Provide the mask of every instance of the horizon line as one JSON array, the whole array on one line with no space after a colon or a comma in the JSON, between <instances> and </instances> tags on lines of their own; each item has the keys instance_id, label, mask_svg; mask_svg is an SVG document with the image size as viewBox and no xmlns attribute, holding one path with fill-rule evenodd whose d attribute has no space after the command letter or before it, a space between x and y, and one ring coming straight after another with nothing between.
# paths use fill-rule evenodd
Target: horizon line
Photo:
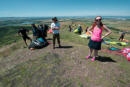
<instances>
[{"instance_id":1,"label":"horizon line","mask_svg":"<svg viewBox=\"0 0 130 87\"><path fill-rule=\"evenodd\" d=\"M4 16L7 17L92 17L97 16L95 15L90 15L92 16L88 15L90 16ZM108 17L112 16L110 17L130 17L130 16L125 16L113 15L103 15L105 16L101 15L97 15L98 16ZM1 15L0 17L2 17Z\"/></svg>"}]
</instances>

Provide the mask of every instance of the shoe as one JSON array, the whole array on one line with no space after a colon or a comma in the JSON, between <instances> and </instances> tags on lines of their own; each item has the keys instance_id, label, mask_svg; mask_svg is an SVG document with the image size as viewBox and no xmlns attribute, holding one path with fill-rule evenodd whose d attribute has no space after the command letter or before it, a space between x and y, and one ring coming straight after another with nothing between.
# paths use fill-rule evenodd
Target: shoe
<instances>
[{"instance_id":1,"label":"shoe","mask_svg":"<svg viewBox=\"0 0 130 87\"><path fill-rule=\"evenodd\" d=\"M91 60L93 63L95 61L95 57L94 56Z\"/></svg>"},{"instance_id":2,"label":"shoe","mask_svg":"<svg viewBox=\"0 0 130 87\"><path fill-rule=\"evenodd\" d=\"M55 49L55 47L52 48Z\"/></svg>"},{"instance_id":3,"label":"shoe","mask_svg":"<svg viewBox=\"0 0 130 87\"><path fill-rule=\"evenodd\" d=\"M92 56L86 56L86 59L88 59Z\"/></svg>"}]
</instances>

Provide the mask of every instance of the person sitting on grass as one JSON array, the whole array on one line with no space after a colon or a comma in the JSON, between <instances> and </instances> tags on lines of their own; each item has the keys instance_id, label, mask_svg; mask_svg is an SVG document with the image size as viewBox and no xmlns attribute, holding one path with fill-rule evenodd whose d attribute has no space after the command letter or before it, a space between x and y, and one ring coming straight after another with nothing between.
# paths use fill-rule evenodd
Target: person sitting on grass
<instances>
[{"instance_id":1,"label":"person sitting on grass","mask_svg":"<svg viewBox=\"0 0 130 87\"><path fill-rule=\"evenodd\" d=\"M59 33L60 25L56 17L52 18L53 23L51 23L51 28L53 32L53 49L55 49L55 40L57 39L59 46L60 47L61 47L60 40L60 34Z\"/></svg>"},{"instance_id":2,"label":"person sitting on grass","mask_svg":"<svg viewBox=\"0 0 130 87\"><path fill-rule=\"evenodd\" d=\"M30 31L24 28L22 28L18 31L18 35L22 37L24 41L24 42L26 45L27 47L28 45L26 41L26 39L30 40L31 43L32 41L32 39L26 34Z\"/></svg>"},{"instance_id":3,"label":"person sitting on grass","mask_svg":"<svg viewBox=\"0 0 130 87\"><path fill-rule=\"evenodd\" d=\"M87 59L91 57L92 56L92 52L94 51L94 55L91 60L91 61L95 61L95 58L98 57L98 51L101 50L101 43L104 37L105 37L112 33L112 31L106 26L101 22L102 18L101 16L97 16L95 19L95 21L92 26L88 29L88 32L92 33L91 34L91 38L88 44L89 48L89 52L88 56L86 56ZM104 30L108 32L106 34L102 36L102 31Z\"/></svg>"}]
</instances>

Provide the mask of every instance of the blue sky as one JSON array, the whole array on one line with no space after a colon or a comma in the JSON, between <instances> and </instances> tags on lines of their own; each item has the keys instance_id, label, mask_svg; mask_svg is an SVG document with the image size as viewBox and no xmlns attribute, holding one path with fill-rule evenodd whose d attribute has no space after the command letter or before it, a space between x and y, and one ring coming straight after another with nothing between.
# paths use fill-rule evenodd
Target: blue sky
<instances>
[{"instance_id":1,"label":"blue sky","mask_svg":"<svg viewBox=\"0 0 130 87\"><path fill-rule=\"evenodd\" d=\"M130 16L130 0L0 0L0 17L29 17L52 16L95 16L99 15L104 16Z\"/></svg>"}]
</instances>

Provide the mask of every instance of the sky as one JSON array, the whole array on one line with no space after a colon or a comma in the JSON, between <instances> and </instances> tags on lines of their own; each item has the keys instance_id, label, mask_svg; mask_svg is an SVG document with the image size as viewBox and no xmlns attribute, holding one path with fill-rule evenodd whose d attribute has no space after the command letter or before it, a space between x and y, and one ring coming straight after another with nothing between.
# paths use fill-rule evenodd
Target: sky
<instances>
[{"instance_id":1,"label":"sky","mask_svg":"<svg viewBox=\"0 0 130 87\"><path fill-rule=\"evenodd\" d=\"M0 0L0 17L32 17L55 16L100 16L130 16L130 0Z\"/></svg>"}]
</instances>

